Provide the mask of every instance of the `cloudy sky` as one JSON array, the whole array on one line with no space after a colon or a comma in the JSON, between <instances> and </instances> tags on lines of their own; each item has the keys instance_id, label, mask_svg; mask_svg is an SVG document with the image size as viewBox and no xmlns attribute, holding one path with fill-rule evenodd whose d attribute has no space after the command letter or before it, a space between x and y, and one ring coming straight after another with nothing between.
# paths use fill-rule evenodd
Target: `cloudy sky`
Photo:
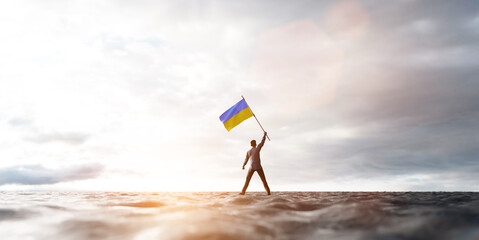
<instances>
[{"instance_id":1,"label":"cloudy sky","mask_svg":"<svg viewBox=\"0 0 479 240\"><path fill-rule=\"evenodd\" d=\"M262 164L272 190L382 191L387 190L479 190L479 79L479 4L472 1L220 1L19 1L0 2L0 190L215 191L240 191L246 174L241 167L251 139L261 139L262 131L254 119L249 119L228 133L219 120L220 115L244 96L271 137L262 150ZM263 191L259 177L255 174L248 189Z\"/></svg>"}]
</instances>

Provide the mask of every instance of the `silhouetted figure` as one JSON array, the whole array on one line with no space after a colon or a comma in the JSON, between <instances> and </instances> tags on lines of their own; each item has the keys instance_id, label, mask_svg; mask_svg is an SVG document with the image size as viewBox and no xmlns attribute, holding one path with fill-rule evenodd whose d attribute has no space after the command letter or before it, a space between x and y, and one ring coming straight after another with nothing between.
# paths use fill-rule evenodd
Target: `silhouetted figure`
<instances>
[{"instance_id":1,"label":"silhouetted figure","mask_svg":"<svg viewBox=\"0 0 479 240\"><path fill-rule=\"evenodd\" d=\"M245 184L240 194L244 195L254 172L257 171L263 183L265 189L268 195L270 195L270 190L266 180L264 172L261 165L260 158L260 152L265 142L265 137L266 139L267 132L264 132L264 135L261 142L257 147L256 145L256 141L252 139L251 144L252 148L247 152L245 161L242 168L244 171L245 167L245 166L248 162L250 159L250 167L247 175Z\"/></svg>"}]
</instances>

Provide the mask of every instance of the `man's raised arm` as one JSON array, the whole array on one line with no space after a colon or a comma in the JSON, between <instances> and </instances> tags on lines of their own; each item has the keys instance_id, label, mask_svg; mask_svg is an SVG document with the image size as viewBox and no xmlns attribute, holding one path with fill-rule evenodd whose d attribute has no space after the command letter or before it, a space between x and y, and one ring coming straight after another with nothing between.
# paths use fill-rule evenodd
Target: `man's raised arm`
<instances>
[{"instance_id":1,"label":"man's raised arm","mask_svg":"<svg viewBox=\"0 0 479 240\"><path fill-rule=\"evenodd\" d=\"M263 146L264 145L267 133L268 132L264 132L264 135L261 142L258 146L258 149L261 149Z\"/></svg>"}]
</instances>

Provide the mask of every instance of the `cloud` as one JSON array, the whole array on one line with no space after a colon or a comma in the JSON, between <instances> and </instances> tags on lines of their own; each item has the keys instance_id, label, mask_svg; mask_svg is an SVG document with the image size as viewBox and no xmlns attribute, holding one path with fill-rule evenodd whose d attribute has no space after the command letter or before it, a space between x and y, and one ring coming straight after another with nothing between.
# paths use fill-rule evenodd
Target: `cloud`
<instances>
[{"instance_id":1,"label":"cloud","mask_svg":"<svg viewBox=\"0 0 479 240\"><path fill-rule=\"evenodd\" d=\"M14 127L27 126L31 125L32 124L31 120L23 118L13 118L9 120L8 123L9 124Z\"/></svg>"},{"instance_id":2,"label":"cloud","mask_svg":"<svg viewBox=\"0 0 479 240\"><path fill-rule=\"evenodd\" d=\"M29 165L8 167L0 169L0 186L9 184L32 185L54 184L63 182L67 182L90 179L98 177L102 173L104 168L101 164L96 163L94 164L87 164L74 166L58 169L48 169L40 165Z\"/></svg>"},{"instance_id":3,"label":"cloud","mask_svg":"<svg viewBox=\"0 0 479 240\"><path fill-rule=\"evenodd\" d=\"M24 138L28 141L39 143L60 142L68 144L76 145L81 144L88 140L89 136L90 135L79 133L41 133L43 134L38 134L32 137Z\"/></svg>"}]
</instances>

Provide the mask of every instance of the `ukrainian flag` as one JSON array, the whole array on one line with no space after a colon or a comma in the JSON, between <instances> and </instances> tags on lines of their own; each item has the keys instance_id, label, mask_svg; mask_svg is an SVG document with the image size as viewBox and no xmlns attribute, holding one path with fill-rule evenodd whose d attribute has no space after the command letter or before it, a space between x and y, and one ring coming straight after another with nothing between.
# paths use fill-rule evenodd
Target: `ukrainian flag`
<instances>
[{"instance_id":1,"label":"ukrainian flag","mask_svg":"<svg viewBox=\"0 0 479 240\"><path fill-rule=\"evenodd\" d=\"M223 123L226 129L229 131L236 126L245 120L253 116L253 113L244 99L237 103L232 107L225 112L220 116L220 119Z\"/></svg>"}]
</instances>

